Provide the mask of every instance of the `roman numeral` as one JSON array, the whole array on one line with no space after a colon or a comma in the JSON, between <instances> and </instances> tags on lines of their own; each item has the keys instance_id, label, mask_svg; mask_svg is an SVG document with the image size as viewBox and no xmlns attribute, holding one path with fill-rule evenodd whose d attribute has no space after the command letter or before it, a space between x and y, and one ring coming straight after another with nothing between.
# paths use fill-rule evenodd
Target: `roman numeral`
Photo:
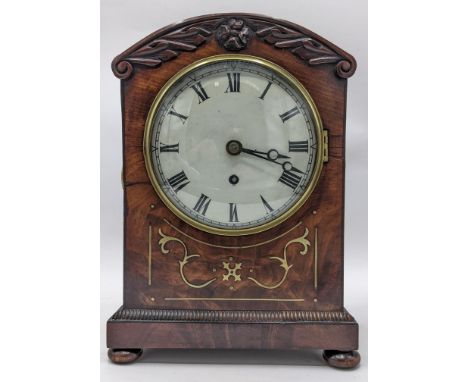
<instances>
[{"instance_id":1,"label":"roman numeral","mask_svg":"<svg viewBox=\"0 0 468 382\"><path fill-rule=\"evenodd\" d=\"M308 141L288 141L289 143L289 152L308 152Z\"/></svg>"},{"instance_id":2,"label":"roman numeral","mask_svg":"<svg viewBox=\"0 0 468 382\"><path fill-rule=\"evenodd\" d=\"M280 178L279 177L279 182L281 182L286 185L292 188L292 189L296 189L298 185L301 180L301 177L294 173L290 171L284 170Z\"/></svg>"},{"instance_id":3,"label":"roman numeral","mask_svg":"<svg viewBox=\"0 0 468 382\"><path fill-rule=\"evenodd\" d=\"M179 144L180 143L167 145L161 142L160 145L160 151L161 153L166 152L175 152L179 153Z\"/></svg>"},{"instance_id":4,"label":"roman numeral","mask_svg":"<svg viewBox=\"0 0 468 382\"><path fill-rule=\"evenodd\" d=\"M190 183L183 170L177 174L168 179L168 181L169 185L173 188L176 193L186 186L186 185Z\"/></svg>"},{"instance_id":5,"label":"roman numeral","mask_svg":"<svg viewBox=\"0 0 468 382\"><path fill-rule=\"evenodd\" d=\"M268 213L273 211L273 209L269 204L263 197L261 194L260 197L265 208L267 212Z\"/></svg>"},{"instance_id":6,"label":"roman numeral","mask_svg":"<svg viewBox=\"0 0 468 382\"><path fill-rule=\"evenodd\" d=\"M183 124L184 124L188 117L177 112L176 112L174 108L172 108L169 110L169 114L175 116L179 118Z\"/></svg>"},{"instance_id":7,"label":"roman numeral","mask_svg":"<svg viewBox=\"0 0 468 382\"><path fill-rule=\"evenodd\" d=\"M194 90L198 97L199 103L199 104L203 102L208 99L209 99L209 97L206 92L204 88L202 86L200 82L198 82L194 85L190 87Z\"/></svg>"},{"instance_id":8,"label":"roman numeral","mask_svg":"<svg viewBox=\"0 0 468 382\"><path fill-rule=\"evenodd\" d=\"M270 88L272 84L273 83L269 81L268 84L259 98L263 100L264 100L264 98Z\"/></svg>"},{"instance_id":9,"label":"roman numeral","mask_svg":"<svg viewBox=\"0 0 468 382\"><path fill-rule=\"evenodd\" d=\"M300 113L297 106L292 109L284 113L279 115L283 123L285 122L296 115Z\"/></svg>"},{"instance_id":10,"label":"roman numeral","mask_svg":"<svg viewBox=\"0 0 468 382\"><path fill-rule=\"evenodd\" d=\"M240 92L240 73L227 73L229 84L225 92L225 93L230 92Z\"/></svg>"},{"instance_id":11,"label":"roman numeral","mask_svg":"<svg viewBox=\"0 0 468 382\"><path fill-rule=\"evenodd\" d=\"M203 215L205 215L206 212L209 205L211 201L211 199L207 196L202 193L196 204L194 208L195 211Z\"/></svg>"},{"instance_id":12,"label":"roman numeral","mask_svg":"<svg viewBox=\"0 0 468 382\"><path fill-rule=\"evenodd\" d=\"M238 222L237 205L234 203L229 203L229 221L232 222Z\"/></svg>"}]
</instances>

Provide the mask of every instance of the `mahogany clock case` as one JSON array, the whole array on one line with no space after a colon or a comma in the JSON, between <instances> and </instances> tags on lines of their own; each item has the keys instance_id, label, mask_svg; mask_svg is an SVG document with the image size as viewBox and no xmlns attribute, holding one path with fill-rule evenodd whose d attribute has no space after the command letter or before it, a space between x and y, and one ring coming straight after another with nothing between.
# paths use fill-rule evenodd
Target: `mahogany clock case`
<instances>
[{"instance_id":1,"label":"mahogany clock case","mask_svg":"<svg viewBox=\"0 0 468 382\"><path fill-rule=\"evenodd\" d=\"M358 324L343 306L345 125L347 80L355 71L356 63L353 57L315 33L292 23L263 16L239 13L210 15L193 18L161 29L138 42L114 59L111 69L121 82L123 141L124 235L124 304L107 322L107 344L111 361L122 363L135 360L144 348L325 349L324 357L331 366L348 368L358 365ZM324 142L327 158L314 192L296 213L276 227L256 234L232 237L205 232L188 225L171 212L159 198L152 185L145 166L143 139L146 120L153 101L160 90L169 79L188 65L205 58L222 54L241 54L259 57L277 64L296 78L309 92L318 110L328 142Z\"/></svg>"}]
</instances>

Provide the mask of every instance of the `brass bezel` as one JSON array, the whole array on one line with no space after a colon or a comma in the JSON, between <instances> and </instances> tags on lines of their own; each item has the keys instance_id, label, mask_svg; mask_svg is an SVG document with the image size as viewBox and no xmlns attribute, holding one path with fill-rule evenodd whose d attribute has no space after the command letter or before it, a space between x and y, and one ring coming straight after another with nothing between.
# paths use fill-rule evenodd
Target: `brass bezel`
<instances>
[{"instance_id":1,"label":"brass bezel","mask_svg":"<svg viewBox=\"0 0 468 382\"><path fill-rule=\"evenodd\" d=\"M195 228L209 233L227 236L240 236L254 234L262 232L272 228L285 221L301 208L313 191L317 183L323 167L324 156L323 137L323 128L320 116L316 106L311 96L302 84L290 73L276 64L272 62L256 56L237 54L229 54L225 55L217 55L208 57L195 62L175 74L161 89L155 98L150 108L145 125L144 136L143 140L145 165L151 182L158 195L163 202L176 216ZM229 229L214 227L201 223L182 212L166 195L160 186L158 182L152 166L151 145L151 139L153 127L153 122L161 102L168 91L179 79L193 70L205 65L225 60L240 60L261 65L277 73L291 83L304 98L310 109L316 132L317 142L317 152L314 172L305 191L299 200L289 209L275 219L264 224L248 228L236 229Z\"/></svg>"}]
</instances>

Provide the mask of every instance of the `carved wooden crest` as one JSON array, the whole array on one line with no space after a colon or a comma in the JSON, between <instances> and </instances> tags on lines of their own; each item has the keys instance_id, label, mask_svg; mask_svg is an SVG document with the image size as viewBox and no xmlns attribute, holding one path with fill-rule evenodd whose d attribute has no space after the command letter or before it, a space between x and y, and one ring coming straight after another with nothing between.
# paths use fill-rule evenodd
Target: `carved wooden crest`
<instances>
[{"instance_id":1,"label":"carved wooden crest","mask_svg":"<svg viewBox=\"0 0 468 382\"><path fill-rule=\"evenodd\" d=\"M257 39L278 49L287 50L300 59L306 62L311 66L331 64L335 65L337 75L342 78L347 78L353 75L356 69L356 63L353 57L323 38L304 28L286 21L241 14L227 15L219 14L190 19L155 32L137 43L117 57L112 63L112 69L115 75L122 80L130 77L133 71L134 65L156 68L164 63L177 57L183 52L193 51L211 39L215 38L219 45L228 51L240 51L246 48L252 39Z\"/></svg>"}]
</instances>

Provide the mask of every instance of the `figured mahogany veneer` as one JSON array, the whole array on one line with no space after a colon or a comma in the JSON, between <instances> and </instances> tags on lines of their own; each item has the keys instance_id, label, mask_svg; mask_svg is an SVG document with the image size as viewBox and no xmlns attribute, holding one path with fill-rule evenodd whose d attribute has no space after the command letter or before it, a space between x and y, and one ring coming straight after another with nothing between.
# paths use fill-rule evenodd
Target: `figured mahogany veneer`
<instances>
[{"instance_id":1,"label":"figured mahogany veneer","mask_svg":"<svg viewBox=\"0 0 468 382\"><path fill-rule=\"evenodd\" d=\"M354 73L356 66L353 57L317 35L295 24L262 16L245 14L218 14L195 18L161 29L139 42L117 57L112 64L112 69L121 82L123 137L124 233L124 306L108 322L108 348L133 349L121 359L135 359L135 348L248 348L267 349L290 348L320 348L349 351L358 349L358 325L343 308L343 252L346 79ZM151 105L161 87L174 75L189 64L206 57L230 52L261 57L282 66L302 83L314 99L328 135L329 159L325 164L315 191L298 212L282 224L262 233L239 237L227 237L204 232L190 226L178 218L161 202L152 186L145 168L143 153L143 137L145 122ZM280 256L285 262L269 259ZM112 352L114 361L118 363L118 356ZM193 253L200 257L187 259Z\"/></svg>"}]
</instances>

